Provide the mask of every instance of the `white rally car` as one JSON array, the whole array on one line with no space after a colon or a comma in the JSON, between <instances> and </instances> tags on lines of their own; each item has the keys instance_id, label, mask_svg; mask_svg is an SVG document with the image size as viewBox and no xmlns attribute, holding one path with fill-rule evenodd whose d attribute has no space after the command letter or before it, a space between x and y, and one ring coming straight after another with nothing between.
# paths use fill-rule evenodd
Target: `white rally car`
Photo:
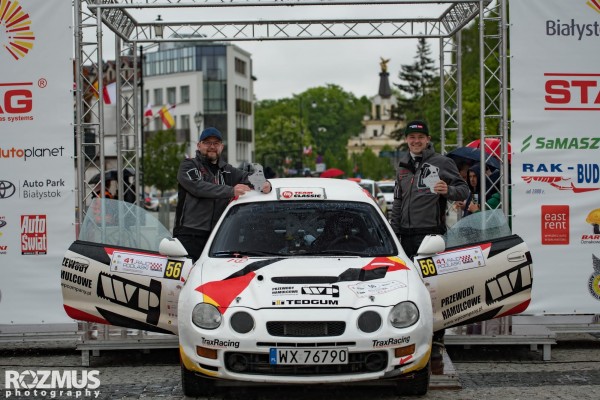
<instances>
[{"instance_id":1,"label":"white rally car","mask_svg":"<svg viewBox=\"0 0 600 400\"><path fill-rule=\"evenodd\" d=\"M85 219L79 238L68 250L62 264L61 276L65 311L74 319L179 335L183 391L188 396L210 395L217 386L233 381L261 384L310 384L384 381L394 385L400 393L423 394L428 390L433 331L524 311L531 299L531 256L524 242L489 218L480 223L463 220L470 244L445 249L441 236L430 236L425 239L414 265L406 256L385 217L371 197L352 181L318 178L287 178L271 180L273 191L269 194L252 192L230 202L194 267L182 246L149 214L132 204L96 198ZM500 233L501 238L484 237L488 234Z\"/></svg>"}]
</instances>

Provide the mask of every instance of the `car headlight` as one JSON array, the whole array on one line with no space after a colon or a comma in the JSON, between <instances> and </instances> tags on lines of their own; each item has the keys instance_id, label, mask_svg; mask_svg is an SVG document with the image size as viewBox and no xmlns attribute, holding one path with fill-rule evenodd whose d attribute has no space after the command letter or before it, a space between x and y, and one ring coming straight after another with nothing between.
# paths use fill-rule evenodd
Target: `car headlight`
<instances>
[{"instance_id":1,"label":"car headlight","mask_svg":"<svg viewBox=\"0 0 600 400\"><path fill-rule=\"evenodd\" d=\"M222 315L216 307L210 304L206 303L198 303L194 308L192 312L192 322L197 326L204 329L215 329L221 325L222 319Z\"/></svg>"},{"instance_id":2,"label":"car headlight","mask_svg":"<svg viewBox=\"0 0 600 400\"><path fill-rule=\"evenodd\" d=\"M371 333L377 331L380 327L382 322L382 318L377 312L373 311L365 311L359 316L358 321L358 328L362 331L366 333Z\"/></svg>"},{"instance_id":3,"label":"car headlight","mask_svg":"<svg viewBox=\"0 0 600 400\"><path fill-rule=\"evenodd\" d=\"M407 301L398 304L392 308L390 313L389 320L392 326L396 328L405 328L410 326L414 324L418 321L419 317L419 311L417 306L413 302Z\"/></svg>"}]
</instances>

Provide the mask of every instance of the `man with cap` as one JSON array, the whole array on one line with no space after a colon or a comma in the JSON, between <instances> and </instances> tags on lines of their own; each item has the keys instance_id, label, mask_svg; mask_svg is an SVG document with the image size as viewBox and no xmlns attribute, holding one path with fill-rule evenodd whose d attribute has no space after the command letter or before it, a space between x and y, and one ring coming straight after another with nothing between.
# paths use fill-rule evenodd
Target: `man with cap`
<instances>
[{"instance_id":1,"label":"man with cap","mask_svg":"<svg viewBox=\"0 0 600 400\"><path fill-rule=\"evenodd\" d=\"M194 262L199 258L211 232L227 205L233 197L240 196L253 189L248 177L249 173L234 167L220 158L224 147L221 132L212 126L202 131L197 144L196 156L182 161L179 168L177 177L178 183L178 198L173 235L180 240ZM270 182L266 181L260 189L261 193L270 193L272 189Z\"/></svg>"},{"instance_id":2,"label":"man with cap","mask_svg":"<svg viewBox=\"0 0 600 400\"><path fill-rule=\"evenodd\" d=\"M427 125L424 121L416 120L408 123L405 129L405 139L408 146L409 152L400 158L395 184L394 199L392 209L391 226L398 237L407 256L412 259L416 254L419 247L425 236L429 234L442 234L446 232L445 216L447 200L465 200L469 194L468 185L460 175L455 162L450 158L436 153L430 141L429 131ZM439 344L443 346L443 331L434 333L434 344ZM434 346L433 359L437 358L441 359L440 346Z\"/></svg>"}]
</instances>

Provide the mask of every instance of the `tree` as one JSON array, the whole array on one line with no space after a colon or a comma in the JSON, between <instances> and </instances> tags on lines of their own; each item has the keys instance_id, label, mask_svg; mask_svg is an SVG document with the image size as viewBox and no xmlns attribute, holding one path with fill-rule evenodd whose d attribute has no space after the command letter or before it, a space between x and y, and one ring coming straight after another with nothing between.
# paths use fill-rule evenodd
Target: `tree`
<instances>
[{"instance_id":1,"label":"tree","mask_svg":"<svg viewBox=\"0 0 600 400\"><path fill-rule=\"evenodd\" d=\"M438 90L439 75L437 72L433 58L430 57L431 52L430 47L425 38L419 38L417 44L417 49L414 63L409 65L402 65L398 77L401 82L394 85L401 90L400 105L408 119L423 118L426 105L431 103L426 96L433 91Z\"/></svg>"},{"instance_id":2,"label":"tree","mask_svg":"<svg viewBox=\"0 0 600 400\"><path fill-rule=\"evenodd\" d=\"M144 149L143 166L144 183L157 188L162 196L163 192L177 187L177 174L180 163L184 156L187 143L177 144L175 131L172 129L167 131L159 131L153 135L146 141Z\"/></svg>"},{"instance_id":3,"label":"tree","mask_svg":"<svg viewBox=\"0 0 600 400\"><path fill-rule=\"evenodd\" d=\"M336 85L329 84L323 87L311 88L300 94L285 99L259 101L255 106L255 126L256 160L281 172L287 167L294 167L298 165L310 166L314 164L315 156L329 153L339 155L329 160L325 156L325 161L328 167L337 167L343 169L342 165L346 163L346 146L349 138L358 134L362 129L361 120L370 103L366 97L358 98ZM312 148L312 155L302 155L303 147Z\"/></svg>"}]
</instances>

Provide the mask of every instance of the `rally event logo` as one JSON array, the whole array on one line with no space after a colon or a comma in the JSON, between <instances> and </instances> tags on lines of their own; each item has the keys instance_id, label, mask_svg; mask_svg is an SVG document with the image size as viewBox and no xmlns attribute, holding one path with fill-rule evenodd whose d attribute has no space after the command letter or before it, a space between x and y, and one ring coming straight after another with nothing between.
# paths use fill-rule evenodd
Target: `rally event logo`
<instances>
[{"instance_id":1,"label":"rally event logo","mask_svg":"<svg viewBox=\"0 0 600 400\"><path fill-rule=\"evenodd\" d=\"M48 238L47 231L46 215L21 215L21 255L43 255L47 254L47 242Z\"/></svg>"},{"instance_id":2,"label":"rally event logo","mask_svg":"<svg viewBox=\"0 0 600 400\"><path fill-rule=\"evenodd\" d=\"M590 276L588 283L588 288L590 293L596 300L600 300L600 259L593 254L592 255L592 260L593 272Z\"/></svg>"},{"instance_id":3,"label":"rally event logo","mask_svg":"<svg viewBox=\"0 0 600 400\"><path fill-rule=\"evenodd\" d=\"M35 38L33 31L31 29L31 20L29 14L24 11L19 2L14 1L4 1L0 2L0 29L4 30L0 36L0 46L6 50L11 55L13 59L18 60L26 56L28 52L32 50Z\"/></svg>"},{"instance_id":4,"label":"rally event logo","mask_svg":"<svg viewBox=\"0 0 600 400\"><path fill-rule=\"evenodd\" d=\"M600 1L596 0L586 0L586 4L591 8L598 13L600 13Z\"/></svg>"}]
</instances>

